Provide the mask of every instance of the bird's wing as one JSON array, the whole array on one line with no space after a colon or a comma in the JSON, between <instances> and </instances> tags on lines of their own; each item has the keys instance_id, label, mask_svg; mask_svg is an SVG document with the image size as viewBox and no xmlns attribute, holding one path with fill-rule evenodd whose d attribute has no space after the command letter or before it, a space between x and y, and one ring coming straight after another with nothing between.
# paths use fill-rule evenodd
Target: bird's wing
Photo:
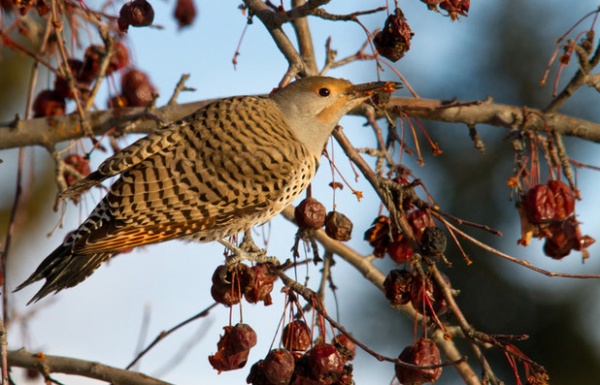
<instances>
[{"instance_id":1,"label":"bird's wing","mask_svg":"<svg viewBox=\"0 0 600 385\"><path fill-rule=\"evenodd\" d=\"M306 149L298 142L278 111L274 111L266 99L255 99L251 107L257 109L256 116L246 116L249 107L240 105L248 102L247 98L222 100L201 110L178 128L178 139L124 171L87 221L80 228L80 236L74 247L77 252L88 253L110 250L119 250L193 234L206 233L205 240L221 237L212 233L228 228L234 233L252 226L262 214L266 220L274 201L286 196L298 195L291 176L298 174L299 165L308 155ZM305 175L307 185L313 175Z\"/></svg>"},{"instance_id":2,"label":"bird's wing","mask_svg":"<svg viewBox=\"0 0 600 385\"><path fill-rule=\"evenodd\" d=\"M176 121L149 134L109 157L101 163L97 170L91 173L86 177L78 181L60 194L61 198L70 198L75 197L86 191L92 187L97 185L106 179L119 174L131 168L145 159L170 146L174 143L180 140L179 127L185 122L185 118L182 120Z\"/></svg>"}]
</instances>

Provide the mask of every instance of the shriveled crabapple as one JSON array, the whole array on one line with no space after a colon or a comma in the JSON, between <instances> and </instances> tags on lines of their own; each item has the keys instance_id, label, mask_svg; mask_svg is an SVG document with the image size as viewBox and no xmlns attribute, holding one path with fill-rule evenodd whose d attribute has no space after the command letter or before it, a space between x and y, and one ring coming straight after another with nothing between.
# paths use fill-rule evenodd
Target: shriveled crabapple
<instances>
[{"instance_id":1,"label":"shriveled crabapple","mask_svg":"<svg viewBox=\"0 0 600 385\"><path fill-rule=\"evenodd\" d=\"M439 350L433 341L425 338L421 338L413 345L407 346L399 355L398 359L406 363L421 366L429 366L441 364L441 359ZM396 377L401 384L419 385L436 381L440 376L442 372L442 367L422 369L410 368L398 363L395 366Z\"/></svg>"},{"instance_id":2,"label":"shriveled crabapple","mask_svg":"<svg viewBox=\"0 0 600 385\"><path fill-rule=\"evenodd\" d=\"M154 19L154 11L150 3L145 0L133 0L123 5L119 13L118 23L119 29L123 32L127 32L129 26L138 27L142 27L151 25Z\"/></svg>"},{"instance_id":3,"label":"shriveled crabapple","mask_svg":"<svg viewBox=\"0 0 600 385\"><path fill-rule=\"evenodd\" d=\"M394 14L389 15L382 30L375 35L373 41L379 54L394 62L399 61L410 48L410 41L414 34L406 21L404 15L400 9L396 8Z\"/></svg>"},{"instance_id":4,"label":"shriveled crabapple","mask_svg":"<svg viewBox=\"0 0 600 385\"><path fill-rule=\"evenodd\" d=\"M326 214L326 209L324 205L314 198L308 197L303 200L300 203L295 209L295 219L299 228L302 229L314 229L314 230L322 228L325 224Z\"/></svg>"},{"instance_id":5,"label":"shriveled crabapple","mask_svg":"<svg viewBox=\"0 0 600 385\"><path fill-rule=\"evenodd\" d=\"M332 211L327 214L325 222L325 230L328 236L336 240L341 241L347 241L351 239L351 234L353 226L352 222L348 217L343 214L336 211Z\"/></svg>"},{"instance_id":6,"label":"shriveled crabapple","mask_svg":"<svg viewBox=\"0 0 600 385\"><path fill-rule=\"evenodd\" d=\"M392 305L404 305L411 301L411 286L415 277L414 274L406 270L395 269L389 272L384 281L384 289L385 295Z\"/></svg>"},{"instance_id":7,"label":"shriveled crabapple","mask_svg":"<svg viewBox=\"0 0 600 385\"><path fill-rule=\"evenodd\" d=\"M295 320L290 322L284 327L281 338L283 347L291 351L304 351L310 347L312 340L312 334L310 329L303 320Z\"/></svg>"},{"instance_id":8,"label":"shriveled crabapple","mask_svg":"<svg viewBox=\"0 0 600 385\"><path fill-rule=\"evenodd\" d=\"M42 90L36 97L33 103L33 113L35 118L40 117L47 117L65 114L66 107L66 103L64 98L57 92L53 90Z\"/></svg>"}]
</instances>

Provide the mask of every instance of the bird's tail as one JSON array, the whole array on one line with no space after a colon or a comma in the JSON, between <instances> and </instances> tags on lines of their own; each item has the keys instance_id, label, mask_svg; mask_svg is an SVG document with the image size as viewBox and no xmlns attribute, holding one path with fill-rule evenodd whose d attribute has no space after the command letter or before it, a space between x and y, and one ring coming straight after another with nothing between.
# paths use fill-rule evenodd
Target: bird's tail
<instances>
[{"instance_id":1,"label":"bird's tail","mask_svg":"<svg viewBox=\"0 0 600 385\"><path fill-rule=\"evenodd\" d=\"M18 291L29 285L42 279L46 280L42 287L32 298L28 303L36 302L49 294L53 292L58 292L63 289L72 287L83 281L89 276L105 261L114 255L114 252L89 254L78 254L73 252L72 243L66 242L55 249L40 265L32 275L14 290Z\"/></svg>"}]
</instances>

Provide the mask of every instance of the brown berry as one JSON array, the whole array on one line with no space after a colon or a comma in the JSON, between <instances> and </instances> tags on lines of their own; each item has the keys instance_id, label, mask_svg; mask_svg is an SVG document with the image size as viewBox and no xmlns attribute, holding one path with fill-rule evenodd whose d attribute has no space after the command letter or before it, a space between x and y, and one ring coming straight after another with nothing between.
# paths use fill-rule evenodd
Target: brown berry
<instances>
[{"instance_id":1,"label":"brown berry","mask_svg":"<svg viewBox=\"0 0 600 385\"><path fill-rule=\"evenodd\" d=\"M316 345L305 354L308 356L308 365L313 378L318 380L325 384L333 384L341 375L344 368L344 363L342 358L337 349L331 344L320 343Z\"/></svg>"},{"instance_id":2,"label":"brown berry","mask_svg":"<svg viewBox=\"0 0 600 385\"><path fill-rule=\"evenodd\" d=\"M134 0L123 5L120 11L118 22L119 29L123 32L127 32L129 26L140 27L148 26L152 24L154 17L154 11L150 3L145 0Z\"/></svg>"},{"instance_id":3,"label":"brown berry","mask_svg":"<svg viewBox=\"0 0 600 385\"><path fill-rule=\"evenodd\" d=\"M197 13L195 5L193 0L177 0L176 6L174 12L174 16L178 23L178 26L180 29L190 25L194 22Z\"/></svg>"},{"instance_id":4,"label":"brown berry","mask_svg":"<svg viewBox=\"0 0 600 385\"><path fill-rule=\"evenodd\" d=\"M250 303L255 303L263 301L265 306L268 306L272 304L272 299L270 294L273 290L274 284L278 277L271 272L268 264L257 264L249 269L253 279L247 281L249 282L245 285L244 298Z\"/></svg>"},{"instance_id":5,"label":"brown berry","mask_svg":"<svg viewBox=\"0 0 600 385\"><path fill-rule=\"evenodd\" d=\"M434 342L425 338L421 338L413 345L407 346L397 358L403 362L420 366L428 366L441 364L440 352ZM395 366L396 377L401 384L407 384L418 385L436 381L440 376L442 371L442 367L422 369L409 368L398 363Z\"/></svg>"},{"instance_id":6,"label":"brown berry","mask_svg":"<svg viewBox=\"0 0 600 385\"><path fill-rule=\"evenodd\" d=\"M410 48L410 41L414 35L403 14L399 8L396 9L393 15L389 15L382 30L376 34L373 41L378 52L383 56L394 62L399 61Z\"/></svg>"},{"instance_id":7,"label":"brown berry","mask_svg":"<svg viewBox=\"0 0 600 385\"><path fill-rule=\"evenodd\" d=\"M386 216L378 216L372 224L370 228L365 232L364 236L364 240L368 241L370 245L374 247L373 255L378 258L383 258L391 240L390 233L390 218Z\"/></svg>"},{"instance_id":8,"label":"brown berry","mask_svg":"<svg viewBox=\"0 0 600 385\"><path fill-rule=\"evenodd\" d=\"M230 329L229 335L230 343L230 347L233 351L237 351L248 350L255 346L257 342L257 336L255 332L248 324L238 323Z\"/></svg>"},{"instance_id":9,"label":"brown berry","mask_svg":"<svg viewBox=\"0 0 600 385\"><path fill-rule=\"evenodd\" d=\"M213 274L212 278L211 295L215 301L226 306L231 306L240 302L242 294L247 290L248 286L253 285L254 274L249 267L243 264L239 264L231 272L226 266L222 265L218 266Z\"/></svg>"},{"instance_id":10,"label":"brown berry","mask_svg":"<svg viewBox=\"0 0 600 385\"><path fill-rule=\"evenodd\" d=\"M314 198L308 197L301 201L299 205L295 209L295 219L300 229L314 229L314 230L322 228L325 224L326 214L326 207Z\"/></svg>"},{"instance_id":11,"label":"brown berry","mask_svg":"<svg viewBox=\"0 0 600 385\"><path fill-rule=\"evenodd\" d=\"M287 349L274 349L269 352L261 365L264 376L270 385L285 385L289 384L295 369L295 360L292 354Z\"/></svg>"},{"instance_id":12,"label":"brown berry","mask_svg":"<svg viewBox=\"0 0 600 385\"><path fill-rule=\"evenodd\" d=\"M91 170L89 164L89 160L85 158L78 154L71 154L64 158L64 162L84 177L90 174ZM72 185L79 179L70 172L66 171L62 174L68 187Z\"/></svg>"},{"instance_id":13,"label":"brown berry","mask_svg":"<svg viewBox=\"0 0 600 385\"><path fill-rule=\"evenodd\" d=\"M441 8L447 11L452 20L456 20L459 14L466 17L470 7L470 0L446 0L440 3L440 8Z\"/></svg>"},{"instance_id":14,"label":"brown berry","mask_svg":"<svg viewBox=\"0 0 600 385\"><path fill-rule=\"evenodd\" d=\"M325 230L327 234L332 238L339 241L347 241L351 239L351 234L353 225L349 218L344 215L336 211L332 211L327 214L325 222Z\"/></svg>"},{"instance_id":15,"label":"brown berry","mask_svg":"<svg viewBox=\"0 0 600 385\"><path fill-rule=\"evenodd\" d=\"M411 298L411 287L414 276L412 273L404 269L400 270L391 270L384 281L384 285L385 295L392 305L403 305L409 302Z\"/></svg>"},{"instance_id":16,"label":"brown berry","mask_svg":"<svg viewBox=\"0 0 600 385\"><path fill-rule=\"evenodd\" d=\"M409 245L408 241L405 236L401 234L396 236L396 239L387 246L387 252L391 259L397 263L403 263L409 261L414 254L413 248Z\"/></svg>"},{"instance_id":17,"label":"brown berry","mask_svg":"<svg viewBox=\"0 0 600 385\"><path fill-rule=\"evenodd\" d=\"M555 214L554 219L559 220L564 220L573 214L575 206L575 195L572 189L568 185L561 181L552 180L547 183L548 187L554 196L555 206Z\"/></svg>"},{"instance_id":18,"label":"brown berry","mask_svg":"<svg viewBox=\"0 0 600 385\"><path fill-rule=\"evenodd\" d=\"M152 101L156 90L150 82L149 77L143 72L139 70L133 69L123 75L121 82L122 95L126 98L128 106L135 107L145 107Z\"/></svg>"},{"instance_id":19,"label":"brown berry","mask_svg":"<svg viewBox=\"0 0 600 385\"><path fill-rule=\"evenodd\" d=\"M300 320L294 320L286 325L283 330L282 335L282 344L287 350L294 351L304 351L310 347L312 340L311 332L309 328L304 321Z\"/></svg>"},{"instance_id":20,"label":"brown berry","mask_svg":"<svg viewBox=\"0 0 600 385\"><path fill-rule=\"evenodd\" d=\"M346 334L340 333L333 338L331 342L336 348L342 357L345 363L354 359L356 351L356 345Z\"/></svg>"},{"instance_id":21,"label":"brown berry","mask_svg":"<svg viewBox=\"0 0 600 385\"><path fill-rule=\"evenodd\" d=\"M422 314L432 315L432 309L435 314L440 315L447 311L447 303L442 291L436 283L429 278L423 279L419 277L416 277L412 280L410 296L412 305L416 311ZM448 283L449 285L449 280L445 277Z\"/></svg>"},{"instance_id":22,"label":"brown berry","mask_svg":"<svg viewBox=\"0 0 600 385\"><path fill-rule=\"evenodd\" d=\"M224 327L224 333L220 338L217 344L218 350L216 354L208 357L210 363L214 368L220 372L242 368L246 364L250 348L256 345L256 335L250 326L243 324L236 324L238 325Z\"/></svg>"},{"instance_id":23,"label":"brown berry","mask_svg":"<svg viewBox=\"0 0 600 385\"><path fill-rule=\"evenodd\" d=\"M79 94L80 99L87 89L83 93L81 88L86 88L89 86L90 82L83 81L80 75L83 69L84 64L81 60L75 59L69 59L67 62L70 68L72 74L75 79L75 83L76 88ZM74 97L67 80L63 76L57 75L55 79L54 86L55 91L62 97L71 99Z\"/></svg>"},{"instance_id":24,"label":"brown berry","mask_svg":"<svg viewBox=\"0 0 600 385\"><path fill-rule=\"evenodd\" d=\"M556 214L556 204L554 194L547 185L537 185L525 193L523 200L525 211L530 222L534 224L541 224L555 218Z\"/></svg>"},{"instance_id":25,"label":"brown berry","mask_svg":"<svg viewBox=\"0 0 600 385\"><path fill-rule=\"evenodd\" d=\"M32 109L34 114L34 118L41 117L46 117L60 115L64 115L66 108L66 103L64 98L57 92L53 90L42 90L37 96L34 101Z\"/></svg>"},{"instance_id":26,"label":"brown berry","mask_svg":"<svg viewBox=\"0 0 600 385\"><path fill-rule=\"evenodd\" d=\"M425 228L421 240L421 248L424 255L429 256L439 256L443 255L446 249L447 243L446 236L442 230L436 227L429 226Z\"/></svg>"}]
</instances>

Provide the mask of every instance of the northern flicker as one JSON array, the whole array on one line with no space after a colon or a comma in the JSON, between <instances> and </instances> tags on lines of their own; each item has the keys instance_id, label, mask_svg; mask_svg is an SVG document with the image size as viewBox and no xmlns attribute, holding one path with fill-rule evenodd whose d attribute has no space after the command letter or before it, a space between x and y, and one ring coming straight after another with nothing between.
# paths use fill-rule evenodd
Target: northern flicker
<instances>
[{"instance_id":1,"label":"northern flicker","mask_svg":"<svg viewBox=\"0 0 600 385\"><path fill-rule=\"evenodd\" d=\"M308 186L316 172L323 149L340 118L376 92L392 92L395 84L379 82L355 85L345 80L326 77L310 77L292 83L268 97L245 96L225 98L211 103L195 112L148 135L105 160L96 171L76 183L61 194L62 198L75 197L108 178L120 175L108 192L84 222L39 265L37 269L17 290L44 278L45 282L30 302L36 301L51 293L76 285L88 277L105 261L122 251L133 247L180 238L205 242L223 239L269 220L295 199Z\"/></svg>"}]
</instances>

